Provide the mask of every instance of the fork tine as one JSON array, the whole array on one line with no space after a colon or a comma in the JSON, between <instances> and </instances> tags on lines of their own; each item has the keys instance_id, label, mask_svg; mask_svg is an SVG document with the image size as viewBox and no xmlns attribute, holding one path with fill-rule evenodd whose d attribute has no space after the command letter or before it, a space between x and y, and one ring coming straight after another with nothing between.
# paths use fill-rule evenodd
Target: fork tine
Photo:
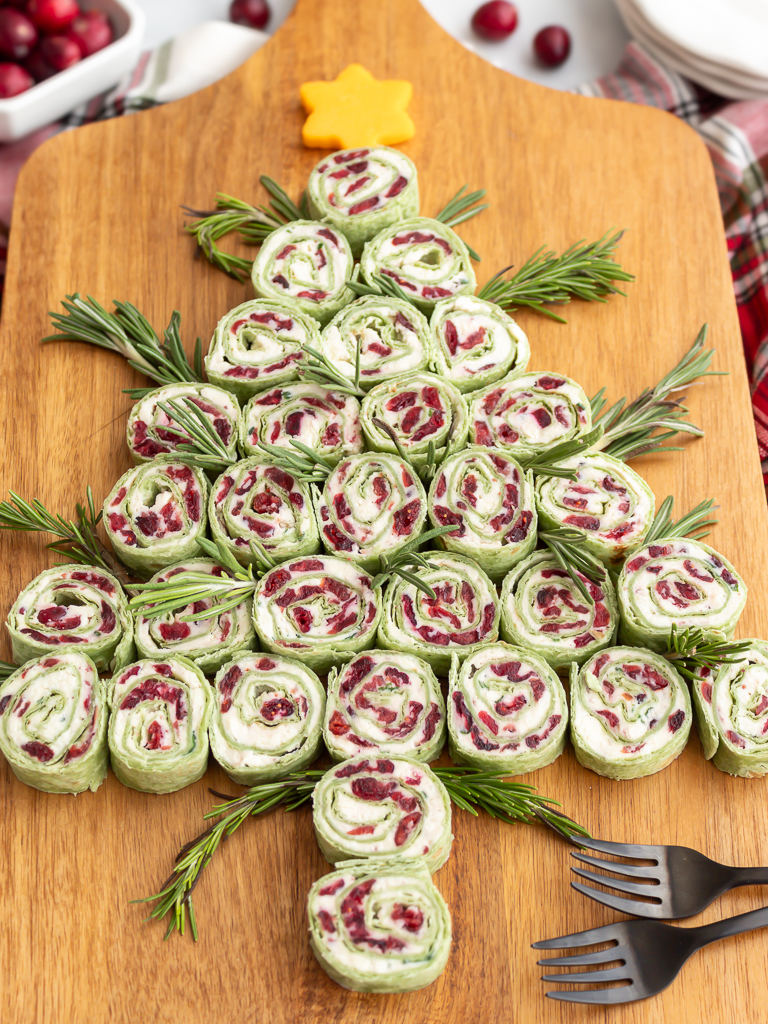
<instances>
[{"instance_id":1,"label":"fork tine","mask_svg":"<svg viewBox=\"0 0 768 1024\"><path fill-rule=\"evenodd\" d=\"M565 972L554 974L543 975L541 979L544 982L590 983L598 984L611 981L631 980L627 966L624 964L618 967L594 971L572 972Z\"/></svg>"},{"instance_id":2,"label":"fork tine","mask_svg":"<svg viewBox=\"0 0 768 1024\"><path fill-rule=\"evenodd\" d=\"M623 892L652 898L656 902L660 902L659 891L664 887L631 882L619 879L574 867L571 868L572 872L580 877L592 882Z\"/></svg>"},{"instance_id":3,"label":"fork tine","mask_svg":"<svg viewBox=\"0 0 768 1024\"><path fill-rule=\"evenodd\" d=\"M571 856L581 862L615 872L621 875L659 880L658 876L659 872L652 874L647 873L654 871L654 865L639 865L625 864L621 862L609 861L602 858L592 857L588 855L575 853L571 853Z\"/></svg>"},{"instance_id":4,"label":"fork tine","mask_svg":"<svg viewBox=\"0 0 768 1024\"><path fill-rule=\"evenodd\" d=\"M599 990L584 990L570 991L558 990L547 992L546 997L561 1001L583 1003L589 1003L601 1005L610 1004L616 1004L634 1001L644 998L650 993L641 993L634 984L628 986Z\"/></svg>"},{"instance_id":5,"label":"fork tine","mask_svg":"<svg viewBox=\"0 0 768 1024\"><path fill-rule=\"evenodd\" d=\"M592 839L579 836L577 840L577 844L586 848L617 856L622 856L630 858L651 860L658 863L663 856L663 850L659 847L650 845L630 844L623 844Z\"/></svg>"},{"instance_id":6,"label":"fork tine","mask_svg":"<svg viewBox=\"0 0 768 1024\"><path fill-rule=\"evenodd\" d=\"M554 938L533 943L531 948L538 949L559 949L591 945L611 941L620 941L615 925L607 925L564 936Z\"/></svg>"},{"instance_id":7,"label":"fork tine","mask_svg":"<svg viewBox=\"0 0 768 1024\"><path fill-rule=\"evenodd\" d=\"M664 907L662 903L649 903L630 899L626 899L594 889L577 882L571 882L571 887L599 903L623 913L646 918L664 918Z\"/></svg>"},{"instance_id":8,"label":"fork tine","mask_svg":"<svg viewBox=\"0 0 768 1024\"><path fill-rule=\"evenodd\" d=\"M558 957L550 957L537 962L539 966L581 966L625 959L625 948L619 945L607 949L580 954Z\"/></svg>"}]
</instances>

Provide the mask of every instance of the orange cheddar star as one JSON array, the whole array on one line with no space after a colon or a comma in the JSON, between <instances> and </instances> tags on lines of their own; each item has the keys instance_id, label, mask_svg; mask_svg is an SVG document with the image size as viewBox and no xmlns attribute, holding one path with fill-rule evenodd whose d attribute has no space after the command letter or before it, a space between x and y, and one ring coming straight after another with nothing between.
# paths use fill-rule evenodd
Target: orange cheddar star
<instances>
[{"instance_id":1,"label":"orange cheddar star","mask_svg":"<svg viewBox=\"0 0 768 1024\"><path fill-rule=\"evenodd\" d=\"M348 149L379 144L390 145L413 138L416 129L406 110L413 93L411 82L395 80L378 81L360 64L352 64L343 70L333 82L319 81L302 84L300 92L302 103L309 115L304 125L302 134L304 145L311 148Z\"/></svg>"}]
</instances>

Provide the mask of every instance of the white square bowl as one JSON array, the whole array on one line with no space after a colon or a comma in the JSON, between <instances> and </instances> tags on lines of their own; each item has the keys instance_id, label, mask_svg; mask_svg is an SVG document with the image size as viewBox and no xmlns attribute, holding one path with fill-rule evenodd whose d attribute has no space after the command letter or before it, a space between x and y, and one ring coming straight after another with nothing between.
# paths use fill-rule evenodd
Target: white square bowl
<instances>
[{"instance_id":1,"label":"white square bowl","mask_svg":"<svg viewBox=\"0 0 768 1024\"><path fill-rule=\"evenodd\" d=\"M114 41L103 49L85 58L76 64L14 97L0 100L0 142L9 142L20 138L60 118L81 103L112 87L137 63L144 34L145 14L132 0L82 0L82 10L99 9L109 16L114 32Z\"/></svg>"}]
</instances>

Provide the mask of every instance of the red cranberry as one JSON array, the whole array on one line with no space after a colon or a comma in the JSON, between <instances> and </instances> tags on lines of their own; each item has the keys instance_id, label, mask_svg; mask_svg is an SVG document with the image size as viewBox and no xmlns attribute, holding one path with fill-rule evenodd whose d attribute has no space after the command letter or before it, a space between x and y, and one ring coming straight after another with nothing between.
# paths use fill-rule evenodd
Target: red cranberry
<instances>
[{"instance_id":1,"label":"red cranberry","mask_svg":"<svg viewBox=\"0 0 768 1024\"><path fill-rule=\"evenodd\" d=\"M234 23L257 29L263 29L269 21L271 12L266 0L232 0L229 10L229 19Z\"/></svg>"},{"instance_id":2,"label":"red cranberry","mask_svg":"<svg viewBox=\"0 0 768 1024\"><path fill-rule=\"evenodd\" d=\"M19 65L11 63L0 63L0 98L9 98L24 92L34 84L34 79L26 70Z\"/></svg>"},{"instance_id":3,"label":"red cranberry","mask_svg":"<svg viewBox=\"0 0 768 1024\"><path fill-rule=\"evenodd\" d=\"M40 51L43 58L55 71L62 71L82 60L80 48L74 40L65 36L57 35L51 35L41 40Z\"/></svg>"},{"instance_id":4,"label":"red cranberry","mask_svg":"<svg viewBox=\"0 0 768 1024\"><path fill-rule=\"evenodd\" d=\"M18 61L23 60L32 50L37 42L38 34L34 25L26 15L19 11L9 8L0 8L0 54Z\"/></svg>"},{"instance_id":5,"label":"red cranberry","mask_svg":"<svg viewBox=\"0 0 768 1024\"><path fill-rule=\"evenodd\" d=\"M27 0L3 0L3 7L13 7L22 10L26 10L27 4Z\"/></svg>"},{"instance_id":6,"label":"red cranberry","mask_svg":"<svg viewBox=\"0 0 768 1024\"><path fill-rule=\"evenodd\" d=\"M540 30L534 38L534 50L540 61L549 66L554 67L558 66L566 60L570 52L571 41L569 33L562 27L555 25L551 25Z\"/></svg>"},{"instance_id":7,"label":"red cranberry","mask_svg":"<svg viewBox=\"0 0 768 1024\"><path fill-rule=\"evenodd\" d=\"M516 29L518 18L517 9L507 0L492 0L478 8L472 19L472 27L480 36L493 41L499 41L508 37Z\"/></svg>"},{"instance_id":8,"label":"red cranberry","mask_svg":"<svg viewBox=\"0 0 768 1024\"><path fill-rule=\"evenodd\" d=\"M86 57L103 49L113 41L114 36L112 28L108 18L102 11L90 10L81 14L73 20L66 34L79 46L82 57Z\"/></svg>"},{"instance_id":9,"label":"red cranberry","mask_svg":"<svg viewBox=\"0 0 768 1024\"><path fill-rule=\"evenodd\" d=\"M27 13L38 28L47 33L56 33L65 30L80 12L79 7L76 0L28 0Z\"/></svg>"},{"instance_id":10,"label":"red cranberry","mask_svg":"<svg viewBox=\"0 0 768 1024\"><path fill-rule=\"evenodd\" d=\"M38 47L24 60L24 67L32 76L36 82L40 82L53 76L56 72L42 55L40 47Z\"/></svg>"}]
</instances>

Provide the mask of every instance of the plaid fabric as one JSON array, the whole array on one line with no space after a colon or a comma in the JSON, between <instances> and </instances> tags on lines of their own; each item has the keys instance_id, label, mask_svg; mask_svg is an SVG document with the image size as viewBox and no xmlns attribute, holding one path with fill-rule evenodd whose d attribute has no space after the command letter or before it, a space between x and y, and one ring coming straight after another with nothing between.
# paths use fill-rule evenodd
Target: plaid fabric
<instances>
[{"instance_id":1,"label":"plaid fabric","mask_svg":"<svg viewBox=\"0 0 768 1024\"><path fill-rule=\"evenodd\" d=\"M714 167L723 216L746 361L751 382L753 415L767 496L768 492L768 186L768 102L761 100L733 101L724 99L704 90L662 65L642 43L631 42L616 72L573 90L583 95L602 97L655 106L677 115L697 131L708 148Z\"/></svg>"}]
</instances>

